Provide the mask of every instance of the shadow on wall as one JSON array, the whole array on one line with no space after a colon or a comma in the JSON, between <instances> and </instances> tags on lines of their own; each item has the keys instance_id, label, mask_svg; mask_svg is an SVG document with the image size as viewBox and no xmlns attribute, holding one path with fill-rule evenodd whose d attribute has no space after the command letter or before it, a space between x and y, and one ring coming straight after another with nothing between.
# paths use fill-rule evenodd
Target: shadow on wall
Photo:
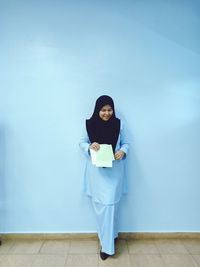
<instances>
[{"instance_id":1,"label":"shadow on wall","mask_svg":"<svg viewBox=\"0 0 200 267\"><path fill-rule=\"evenodd\" d=\"M132 144L130 148L129 154L127 162L128 176L128 193L126 196L122 198L121 207L121 213L122 215L119 224L119 231L124 233L124 229L129 232L137 231L140 227L140 219L142 210L141 209L140 204L141 196L140 192L142 192L142 181L144 181L144 175L142 171L142 168L135 152ZM127 222L126 220L125 222L124 218L128 218Z\"/></svg>"},{"instance_id":2,"label":"shadow on wall","mask_svg":"<svg viewBox=\"0 0 200 267\"><path fill-rule=\"evenodd\" d=\"M130 232L131 231L138 228L137 221L137 217L136 219L134 215L140 213L140 211L136 209L139 207L137 197L137 191L142 189L141 188L141 183L143 175L142 170L140 166L139 161L137 157L137 153L135 150L135 144L134 146L135 141L134 134L132 130L134 127L130 118L125 118L120 112L116 112L119 114L119 118L124 122L126 130L127 135L127 139L129 142L130 148L129 146L129 151L126 164L127 164L126 169L127 167L127 177L124 178L128 180L127 182L128 186L128 194L123 197L121 202L120 209L120 214L123 216L120 216L119 225L119 231L124 233L124 229L130 229ZM124 218L128 218L127 222L126 220L125 222Z\"/></svg>"}]
</instances>

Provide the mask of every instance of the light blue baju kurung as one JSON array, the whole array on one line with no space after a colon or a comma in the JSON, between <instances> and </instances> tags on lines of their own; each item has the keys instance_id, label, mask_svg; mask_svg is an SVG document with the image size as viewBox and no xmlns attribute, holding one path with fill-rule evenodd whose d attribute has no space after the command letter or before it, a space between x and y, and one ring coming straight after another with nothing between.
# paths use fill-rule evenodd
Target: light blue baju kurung
<instances>
[{"instance_id":1,"label":"light blue baju kurung","mask_svg":"<svg viewBox=\"0 0 200 267\"><path fill-rule=\"evenodd\" d=\"M117 225L118 210L119 202L123 194L127 193L127 188L126 161L126 157L129 147L126 132L124 125L121 120L119 137L117 142L115 151L121 150L125 152L125 157L121 160L113 160L113 168L107 168L97 167L91 163L91 159L89 151L90 140L87 134L86 127L83 133L79 145L83 151L86 157L86 163L84 175L84 192L90 197L91 197L96 216L97 222L98 235L102 246L102 251L110 255L114 254L114 238L118 236Z\"/></svg>"}]
</instances>

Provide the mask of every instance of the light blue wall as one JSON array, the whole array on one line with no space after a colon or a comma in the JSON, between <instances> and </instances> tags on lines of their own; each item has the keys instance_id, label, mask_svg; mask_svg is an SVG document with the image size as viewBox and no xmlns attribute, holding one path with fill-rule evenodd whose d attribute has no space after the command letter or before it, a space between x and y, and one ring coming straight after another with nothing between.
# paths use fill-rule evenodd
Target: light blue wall
<instances>
[{"instance_id":1,"label":"light blue wall","mask_svg":"<svg viewBox=\"0 0 200 267\"><path fill-rule=\"evenodd\" d=\"M102 94L109 94L114 98L118 116L126 121L129 132L131 147L129 157L129 195L124 198L121 206L120 231L200 231L200 108L200 1L185 0L181 1L64 1L21 1L1 0L0 5L0 209L0 232L96 232L95 221L89 200L82 193L84 157L79 150L78 143L85 118L91 116L96 98Z\"/></svg>"}]
</instances>

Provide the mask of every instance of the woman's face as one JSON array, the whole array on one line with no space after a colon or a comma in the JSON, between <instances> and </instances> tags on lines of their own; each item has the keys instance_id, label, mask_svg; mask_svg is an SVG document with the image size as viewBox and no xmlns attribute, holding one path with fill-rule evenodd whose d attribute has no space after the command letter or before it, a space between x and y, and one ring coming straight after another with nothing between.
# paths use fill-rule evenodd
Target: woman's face
<instances>
[{"instance_id":1,"label":"woman's face","mask_svg":"<svg viewBox=\"0 0 200 267\"><path fill-rule=\"evenodd\" d=\"M109 105L105 105L105 107L104 105L100 111L99 110L99 115L102 120L104 121L108 121L111 117L113 114L113 110L111 106Z\"/></svg>"}]
</instances>

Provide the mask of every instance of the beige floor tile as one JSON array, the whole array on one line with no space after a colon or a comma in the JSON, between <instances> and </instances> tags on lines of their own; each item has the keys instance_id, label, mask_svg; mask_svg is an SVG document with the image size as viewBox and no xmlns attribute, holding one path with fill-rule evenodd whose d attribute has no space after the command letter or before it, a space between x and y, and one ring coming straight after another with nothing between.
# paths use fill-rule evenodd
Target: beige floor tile
<instances>
[{"instance_id":1,"label":"beige floor tile","mask_svg":"<svg viewBox=\"0 0 200 267\"><path fill-rule=\"evenodd\" d=\"M38 240L18 240L17 242L16 240L14 244L9 251L10 254L37 254L39 251L44 241Z\"/></svg>"},{"instance_id":2,"label":"beige floor tile","mask_svg":"<svg viewBox=\"0 0 200 267\"><path fill-rule=\"evenodd\" d=\"M127 254L122 254L120 255L112 257L114 256L112 256L108 258L104 261L99 257L99 267L105 267L103 266L110 267L131 267L130 258L131 257Z\"/></svg>"},{"instance_id":3,"label":"beige floor tile","mask_svg":"<svg viewBox=\"0 0 200 267\"><path fill-rule=\"evenodd\" d=\"M143 254L143 255L136 254L132 255L134 254L130 255L131 265L131 267L165 267L164 261L163 260L160 255L147 255Z\"/></svg>"},{"instance_id":4,"label":"beige floor tile","mask_svg":"<svg viewBox=\"0 0 200 267\"><path fill-rule=\"evenodd\" d=\"M161 254L188 254L188 252L184 246L181 242L180 240L166 239L160 240L155 240L155 244L157 248Z\"/></svg>"},{"instance_id":5,"label":"beige floor tile","mask_svg":"<svg viewBox=\"0 0 200 267\"><path fill-rule=\"evenodd\" d=\"M70 241L66 240L45 240L40 250L40 254L67 254L69 250L70 245Z\"/></svg>"},{"instance_id":6,"label":"beige floor tile","mask_svg":"<svg viewBox=\"0 0 200 267\"><path fill-rule=\"evenodd\" d=\"M64 267L67 257L66 255L36 255L35 258L33 265L30 267Z\"/></svg>"},{"instance_id":7,"label":"beige floor tile","mask_svg":"<svg viewBox=\"0 0 200 267\"><path fill-rule=\"evenodd\" d=\"M182 243L191 254L200 254L200 239L185 239L180 241L182 242Z\"/></svg>"},{"instance_id":8,"label":"beige floor tile","mask_svg":"<svg viewBox=\"0 0 200 267\"><path fill-rule=\"evenodd\" d=\"M199 267L198 265L192 257L191 255L181 254L163 254L161 256L163 259L165 263L166 267Z\"/></svg>"},{"instance_id":9,"label":"beige floor tile","mask_svg":"<svg viewBox=\"0 0 200 267\"><path fill-rule=\"evenodd\" d=\"M6 259L7 255L0 255L0 266L4 266L3 265Z\"/></svg>"},{"instance_id":10,"label":"beige floor tile","mask_svg":"<svg viewBox=\"0 0 200 267\"><path fill-rule=\"evenodd\" d=\"M73 254L66 256L68 257L66 262L65 267L98 267L98 255L96 254L92 254L76 255L71 255Z\"/></svg>"},{"instance_id":11,"label":"beige floor tile","mask_svg":"<svg viewBox=\"0 0 200 267\"><path fill-rule=\"evenodd\" d=\"M0 267L31 267L33 262L34 262L34 255L0 255Z\"/></svg>"},{"instance_id":12,"label":"beige floor tile","mask_svg":"<svg viewBox=\"0 0 200 267\"><path fill-rule=\"evenodd\" d=\"M75 240L70 242L69 254L97 254L99 251L99 246L98 241L81 241Z\"/></svg>"},{"instance_id":13,"label":"beige floor tile","mask_svg":"<svg viewBox=\"0 0 200 267\"><path fill-rule=\"evenodd\" d=\"M192 256L194 259L199 265L200 267L200 255L192 255Z\"/></svg>"},{"instance_id":14,"label":"beige floor tile","mask_svg":"<svg viewBox=\"0 0 200 267\"><path fill-rule=\"evenodd\" d=\"M132 240L127 242L128 244L128 249L130 254L159 254L159 252L157 248L156 249L155 241L153 240Z\"/></svg>"},{"instance_id":15,"label":"beige floor tile","mask_svg":"<svg viewBox=\"0 0 200 267\"><path fill-rule=\"evenodd\" d=\"M115 253L116 255L121 254L128 254L129 252L128 253L128 248L127 241L125 240L117 240L115 247Z\"/></svg>"},{"instance_id":16,"label":"beige floor tile","mask_svg":"<svg viewBox=\"0 0 200 267\"><path fill-rule=\"evenodd\" d=\"M3 239L2 244L0 247L0 254L4 254L8 253L8 252L14 244L14 241L10 240L4 240Z\"/></svg>"}]
</instances>

